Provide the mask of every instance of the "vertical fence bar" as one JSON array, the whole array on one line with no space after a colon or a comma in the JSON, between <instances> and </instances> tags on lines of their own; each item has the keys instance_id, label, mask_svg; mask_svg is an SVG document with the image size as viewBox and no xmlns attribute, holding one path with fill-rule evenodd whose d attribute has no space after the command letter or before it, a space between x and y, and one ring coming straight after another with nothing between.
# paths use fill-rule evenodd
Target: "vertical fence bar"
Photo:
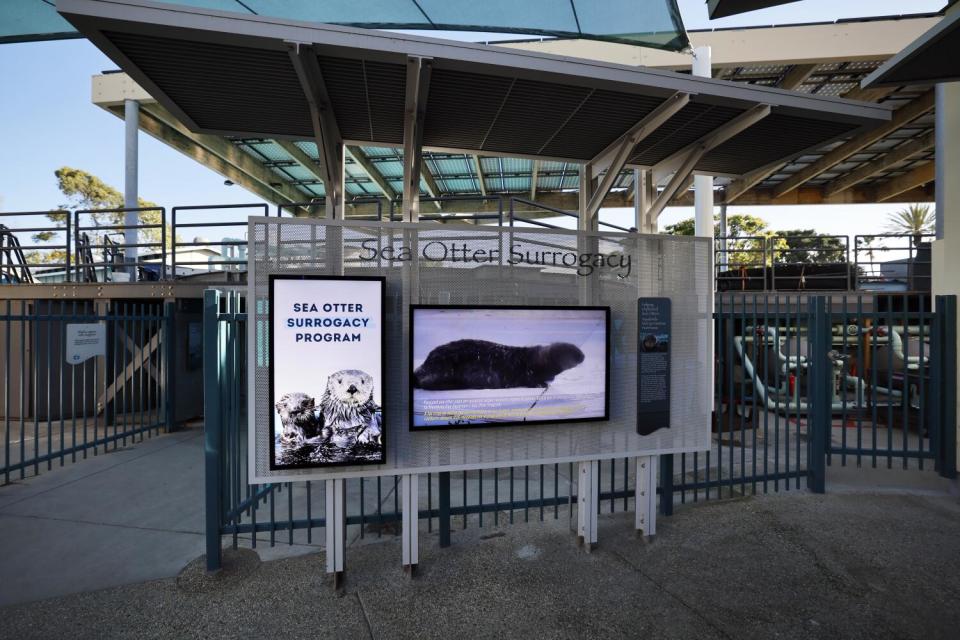
<instances>
[{"instance_id":1,"label":"vertical fence bar","mask_svg":"<svg viewBox=\"0 0 960 640\"><path fill-rule=\"evenodd\" d=\"M174 382L176 349L175 348L176 333L175 312L175 302L169 301L164 304L164 311L162 323L163 329L161 340L163 341L161 358L162 364L161 373L164 383L161 388L162 398L164 409L164 420L167 432L176 431L175 399L175 386ZM205 313L206 311L206 298L207 292L205 292ZM203 349L207 348L205 341Z\"/></svg>"},{"instance_id":2,"label":"vertical fence bar","mask_svg":"<svg viewBox=\"0 0 960 640\"><path fill-rule=\"evenodd\" d=\"M438 503L439 515L438 519L439 535L439 547L444 548L449 547L451 543L450 539L451 527L450 502L450 480L451 478L449 470L438 474ZM464 518L466 518L466 511L464 511Z\"/></svg>"},{"instance_id":3,"label":"vertical fence bar","mask_svg":"<svg viewBox=\"0 0 960 640\"><path fill-rule=\"evenodd\" d=\"M673 514L674 496L674 454L660 455L660 477L659 481L660 489L660 513L664 516L670 516ZM655 491L655 487L650 490Z\"/></svg>"},{"instance_id":4,"label":"vertical fence bar","mask_svg":"<svg viewBox=\"0 0 960 640\"><path fill-rule=\"evenodd\" d=\"M937 296L937 314L941 317L941 371L942 375L940 401L940 446L939 455L941 476L952 479L957 477L957 360L957 296Z\"/></svg>"},{"instance_id":5,"label":"vertical fence bar","mask_svg":"<svg viewBox=\"0 0 960 640\"><path fill-rule=\"evenodd\" d=\"M830 348L830 328L829 313L826 307L826 299L822 296L814 296L809 301L809 313L808 328L810 372L808 386L808 488L815 493L825 493L825 438L829 435L831 416L831 381L832 373L828 356Z\"/></svg>"},{"instance_id":6,"label":"vertical fence bar","mask_svg":"<svg viewBox=\"0 0 960 640\"><path fill-rule=\"evenodd\" d=\"M11 396L10 390L11 382L9 375L11 371L11 333L12 325L11 300L7 299L6 316L4 320L5 336L5 369L8 377L7 382L4 386L4 438L5 442L4 453L4 484L9 484L10 456L10 412ZM19 412L23 416L23 404L21 400ZM25 363L21 360L20 367L22 372ZM21 335L21 343L25 339L25 335ZM22 386L23 377L21 374L20 378Z\"/></svg>"},{"instance_id":7,"label":"vertical fence bar","mask_svg":"<svg viewBox=\"0 0 960 640\"><path fill-rule=\"evenodd\" d=\"M221 437L221 428L219 398L219 340L218 329L219 291L207 290L204 294L204 313L203 317L204 333L204 431L205 441L206 563L207 571L218 571L222 565L220 533L221 493L220 481ZM251 534L256 540L256 528Z\"/></svg>"}]
</instances>

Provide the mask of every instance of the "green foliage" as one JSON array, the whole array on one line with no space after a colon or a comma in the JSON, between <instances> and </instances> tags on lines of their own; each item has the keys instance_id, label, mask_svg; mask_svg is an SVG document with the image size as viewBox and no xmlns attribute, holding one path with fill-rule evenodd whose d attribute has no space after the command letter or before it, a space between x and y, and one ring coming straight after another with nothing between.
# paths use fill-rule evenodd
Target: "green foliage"
<instances>
[{"instance_id":1,"label":"green foliage","mask_svg":"<svg viewBox=\"0 0 960 640\"><path fill-rule=\"evenodd\" d=\"M891 233L912 234L919 243L920 236L924 234L931 234L935 232L935 212L929 205L913 204L894 213L889 214L887 218L888 222L887 228Z\"/></svg>"},{"instance_id":2,"label":"green foliage","mask_svg":"<svg viewBox=\"0 0 960 640\"><path fill-rule=\"evenodd\" d=\"M727 246L726 263L732 268L737 268L745 266L758 266L764 264L764 241L775 234L767 230L768 224L765 220L759 217L750 215L736 214L727 216ZM695 227L695 218L687 218L665 228L666 233L673 235L694 235ZM720 229L719 224L719 216L715 216L715 223L714 227L715 237L719 237Z\"/></svg>"},{"instance_id":3,"label":"green foliage","mask_svg":"<svg viewBox=\"0 0 960 640\"><path fill-rule=\"evenodd\" d=\"M778 239L776 258L777 262L790 264L839 263L847 261L847 253L845 244L838 238L818 233L812 229L794 229L781 231L775 234Z\"/></svg>"},{"instance_id":4,"label":"green foliage","mask_svg":"<svg viewBox=\"0 0 960 640\"><path fill-rule=\"evenodd\" d=\"M125 212L97 211L124 208L124 194L94 175L81 169L62 167L54 172L59 190L68 201L47 213L47 218L57 227L64 227L71 210L90 210L95 212L83 215L83 225L99 227L119 226L125 224ZM35 263L44 262L48 263L65 262L65 256L62 250L29 253L28 260ZM158 227L138 230L138 243L148 243L159 242L161 238L161 229ZM140 224L158 226L161 222L161 211L147 211L137 213ZM56 231L44 231L33 234L34 242L48 242L55 238ZM138 197L138 206L142 208L156 207L155 203ZM168 225L164 230L168 245L172 239L171 231ZM104 230L103 235L123 234L123 230ZM159 252L159 247L143 247L140 251ZM103 243L98 238L94 244ZM92 236L96 234L87 232Z\"/></svg>"}]
</instances>

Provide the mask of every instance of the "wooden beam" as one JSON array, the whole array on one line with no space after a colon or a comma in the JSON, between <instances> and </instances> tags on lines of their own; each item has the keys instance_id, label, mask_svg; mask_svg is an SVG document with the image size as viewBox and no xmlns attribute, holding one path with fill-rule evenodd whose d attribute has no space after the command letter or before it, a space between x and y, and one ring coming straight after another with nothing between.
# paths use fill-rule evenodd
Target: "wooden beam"
<instances>
[{"instance_id":1,"label":"wooden beam","mask_svg":"<svg viewBox=\"0 0 960 640\"><path fill-rule=\"evenodd\" d=\"M819 64L800 64L792 66L782 78L778 84L778 88L789 90L796 90L811 76Z\"/></svg>"},{"instance_id":2,"label":"wooden beam","mask_svg":"<svg viewBox=\"0 0 960 640\"><path fill-rule=\"evenodd\" d=\"M472 156L472 160L478 183L480 192L482 196L487 196L487 191L485 183L485 176L482 168L480 156L476 154Z\"/></svg>"},{"instance_id":3,"label":"wooden beam","mask_svg":"<svg viewBox=\"0 0 960 640\"><path fill-rule=\"evenodd\" d=\"M788 163L777 161L764 167L754 170L731 183L724 191L724 202L728 203L732 202L764 180L773 175ZM889 94L892 90L885 88L864 90L858 87L843 96L844 98L849 99L874 102ZM791 76L789 72L779 83L780 88L797 88L787 86L791 82L795 82L797 76ZM799 68L807 65L798 65L794 68Z\"/></svg>"},{"instance_id":4,"label":"wooden beam","mask_svg":"<svg viewBox=\"0 0 960 640\"><path fill-rule=\"evenodd\" d=\"M931 131L919 137L910 140L851 172L832 181L824 186L824 193L828 196L833 195L851 187L917 154L934 147L935 143L935 133Z\"/></svg>"},{"instance_id":5,"label":"wooden beam","mask_svg":"<svg viewBox=\"0 0 960 640\"><path fill-rule=\"evenodd\" d=\"M323 172L320 169L319 162L314 160L292 141L286 140L273 140L300 165L320 181L324 180Z\"/></svg>"},{"instance_id":6,"label":"wooden beam","mask_svg":"<svg viewBox=\"0 0 960 640\"><path fill-rule=\"evenodd\" d=\"M658 185L668 176L677 171L691 154L699 150L703 151L700 157L720 145L738 135L769 115L771 111L770 105L756 105L716 128L713 132L665 158L652 168L653 182Z\"/></svg>"},{"instance_id":7,"label":"wooden beam","mask_svg":"<svg viewBox=\"0 0 960 640\"><path fill-rule=\"evenodd\" d=\"M777 172L785 164L781 161L776 161L745 174L740 178L730 183L725 189L722 198L722 202L730 203L737 199L743 194L752 189L758 184Z\"/></svg>"},{"instance_id":8,"label":"wooden beam","mask_svg":"<svg viewBox=\"0 0 960 640\"><path fill-rule=\"evenodd\" d=\"M902 175L895 178L878 186L875 191L875 197L877 202L884 202L889 200L895 196L935 181L935 162L927 162Z\"/></svg>"},{"instance_id":9,"label":"wooden beam","mask_svg":"<svg viewBox=\"0 0 960 640\"><path fill-rule=\"evenodd\" d=\"M893 88L889 87L883 87L869 88L865 89L858 86L842 96L846 99L870 102L876 102L893 92Z\"/></svg>"},{"instance_id":10,"label":"wooden beam","mask_svg":"<svg viewBox=\"0 0 960 640\"><path fill-rule=\"evenodd\" d=\"M891 120L876 128L860 134L827 153L774 188L774 194L778 197L790 192L881 139L931 110L934 105L934 90L929 90L921 96L894 112Z\"/></svg>"},{"instance_id":11,"label":"wooden beam","mask_svg":"<svg viewBox=\"0 0 960 640\"><path fill-rule=\"evenodd\" d=\"M434 198L438 198L443 194L436 181L434 176L425 159L421 158L420 174L423 179L428 191L429 195ZM434 203L435 208L439 210L443 208L443 203L436 201Z\"/></svg>"},{"instance_id":12,"label":"wooden beam","mask_svg":"<svg viewBox=\"0 0 960 640\"><path fill-rule=\"evenodd\" d=\"M282 180L279 176L225 139L217 136L190 132L186 127L158 105L141 105L140 127L145 132L224 177L267 201L275 204L301 202L309 198L307 194ZM160 115L168 116L170 121Z\"/></svg>"},{"instance_id":13,"label":"wooden beam","mask_svg":"<svg viewBox=\"0 0 960 640\"><path fill-rule=\"evenodd\" d=\"M876 189L859 185L827 197L820 186L803 186L779 197L774 196L771 189L752 189L742 194L735 202L740 206L773 206L877 204ZM904 202L934 202L934 191L928 187L922 187L895 196L887 201ZM680 193L671 201L670 206L693 206L693 196Z\"/></svg>"},{"instance_id":14,"label":"wooden beam","mask_svg":"<svg viewBox=\"0 0 960 640\"><path fill-rule=\"evenodd\" d=\"M355 146L347 146L346 151L363 170L386 198L391 201L397 199L397 194L395 190L371 160L363 151L361 147Z\"/></svg>"},{"instance_id":15,"label":"wooden beam","mask_svg":"<svg viewBox=\"0 0 960 640\"><path fill-rule=\"evenodd\" d=\"M606 171L589 200L584 211L589 218L595 216L598 212L603 200L614 184L638 144L645 139L687 105L691 95L684 93L676 93L650 112L623 134L613 143L596 156L595 161L602 159L606 164ZM592 160L588 165L597 170Z\"/></svg>"}]
</instances>

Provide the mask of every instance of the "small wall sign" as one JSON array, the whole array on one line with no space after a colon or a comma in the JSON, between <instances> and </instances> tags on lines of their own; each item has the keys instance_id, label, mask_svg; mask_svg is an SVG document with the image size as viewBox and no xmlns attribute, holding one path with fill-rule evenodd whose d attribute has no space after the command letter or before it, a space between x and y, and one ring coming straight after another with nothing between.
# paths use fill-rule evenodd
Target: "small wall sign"
<instances>
[{"instance_id":1,"label":"small wall sign","mask_svg":"<svg viewBox=\"0 0 960 640\"><path fill-rule=\"evenodd\" d=\"M101 323L84 323L82 324L66 324L66 339L65 359L68 364L79 364L92 357L106 355L106 339L105 326Z\"/></svg>"}]
</instances>

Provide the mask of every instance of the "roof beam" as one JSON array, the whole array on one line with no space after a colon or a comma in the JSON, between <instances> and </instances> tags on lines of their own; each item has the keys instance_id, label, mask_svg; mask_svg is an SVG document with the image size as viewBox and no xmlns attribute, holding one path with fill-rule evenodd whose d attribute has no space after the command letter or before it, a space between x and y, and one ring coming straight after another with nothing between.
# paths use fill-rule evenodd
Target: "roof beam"
<instances>
[{"instance_id":1,"label":"roof beam","mask_svg":"<svg viewBox=\"0 0 960 640\"><path fill-rule=\"evenodd\" d=\"M359 146L347 146L346 151L362 169L366 172L368 176L380 190L384 197L391 201L397 199L397 193L375 165Z\"/></svg>"},{"instance_id":2,"label":"roof beam","mask_svg":"<svg viewBox=\"0 0 960 640\"><path fill-rule=\"evenodd\" d=\"M696 149L702 149L704 153L700 157L752 126L770 114L772 108L768 105L758 105L749 109L716 129L700 140L695 142L666 158L653 167L652 173L655 184L659 184L668 176L676 171L690 156L692 151Z\"/></svg>"},{"instance_id":3,"label":"roof beam","mask_svg":"<svg viewBox=\"0 0 960 640\"><path fill-rule=\"evenodd\" d=\"M434 198L438 193L435 183L431 186L432 176L428 169L424 172L422 141L427 99L432 67L432 59L411 56L407 59L403 149L403 162L404 168L402 202L402 220L415 223L419 215L420 186L421 174L424 176L428 190Z\"/></svg>"},{"instance_id":4,"label":"roof beam","mask_svg":"<svg viewBox=\"0 0 960 640\"><path fill-rule=\"evenodd\" d=\"M708 149L704 146L698 146L690 151L665 188L659 195L651 206L648 215L649 219L656 220L673 197L686 185L688 189L695 164L707 153Z\"/></svg>"},{"instance_id":5,"label":"roof beam","mask_svg":"<svg viewBox=\"0 0 960 640\"><path fill-rule=\"evenodd\" d=\"M800 186L855 154L931 110L934 105L934 90L929 90L921 96L894 112L890 121L874 129L864 132L825 154L821 158L802 169L774 188L774 195L779 197Z\"/></svg>"},{"instance_id":6,"label":"roof beam","mask_svg":"<svg viewBox=\"0 0 960 640\"><path fill-rule=\"evenodd\" d=\"M864 89L858 86L841 96L846 99L872 102L876 102L893 92L893 88L885 87L876 87Z\"/></svg>"},{"instance_id":7,"label":"roof beam","mask_svg":"<svg viewBox=\"0 0 960 640\"><path fill-rule=\"evenodd\" d=\"M865 164L853 171L828 183L824 188L825 195L830 196L845 190L917 154L933 148L935 144L935 132L931 131L921 136L908 141L876 159Z\"/></svg>"},{"instance_id":8,"label":"roof beam","mask_svg":"<svg viewBox=\"0 0 960 640\"><path fill-rule=\"evenodd\" d=\"M286 140L275 140L275 142L301 166L311 173L316 178L322 181L324 180L324 174L321 170L318 162L314 160L292 141Z\"/></svg>"},{"instance_id":9,"label":"roof beam","mask_svg":"<svg viewBox=\"0 0 960 640\"><path fill-rule=\"evenodd\" d=\"M777 172L780 168L784 166L784 162L780 161L776 161L743 175L743 176L727 185L723 192L723 202L728 203L732 202L743 194L752 189L761 182Z\"/></svg>"},{"instance_id":10,"label":"roof beam","mask_svg":"<svg viewBox=\"0 0 960 640\"><path fill-rule=\"evenodd\" d=\"M472 160L481 195L485 197L487 196L487 191L485 181L485 176L482 168L480 156L476 154L472 156Z\"/></svg>"},{"instance_id":11,"label":"roof beam","mask_svg":"<svg viewBox=\"0 0 960 640\"><path fill-rule=\"evenodd\" d=\"M728 203L732 202L764 180L775 174L780 169L785 166L784 162L778 161L754 170L729 184L724 190L724 202ZM890 89L878 90L866 90L856 87L842 97L846 99L859 100L874 102L890 93ZM789 71L780 82L778 87L788 89L795 89L800 86L806 78L798 82L797 78L801 76L803 71L798 71L796 76L792 76ZM793 68L798 69L809 66L816 68L817 65L798 65ZM794 87L789 86L792 81L798 84Z\"/></svg>"},{"instance_id":12,"label":"roof beam","mask_svg":"<svg viewBox=\"0 0 960 640\"><path fill-rule=\"evenodd\" d=\"M642 140L648 136L688 104L690 99L690 94L678 92L672 95L636 123L601 151L588 163L594 166L595 172L601 172L609 168L614 162L615 156L622 151L624 146L632 143L629 152Z\"/></svg>"},{"instance_id":13,"label":"roof beam","mask_svg":"<svg viewBox=\"0 0 960 640\"><path fill-rule=\"evenodd\" d=\"M307 46L300 43L288 43L289 47L288 53L308 103L317 146L325 192L326 218L331 219L342 217L344 193L343 180L343 143L319 64L316 52L312 46Z\"/></svg>"},{"instance_id":14,"label":"roof beam","mask_svg":"<svg viewBox=\"0 0 960 640\"><path fill-rule=\"evenodd\" d=\"M927 162L902 175L895 178L877 187L875 191L875 196L876 202L884 202L902 193L927 184L935 180L935 162Z\"/></svg>"},{"instance_id":15,"label":"roof beam","mask_svg":"<svg viewBox=\"0 0 960 640\"><path fill-rule=\"evenodd\" d=\"M426 161L421 156L420 167L420 171L421 177L426 187L429 196L433 198L440 198L443 194L434 176L432 171ZM437 210L441 210L443 206L442 201L436 200L433 203Z\"/></svg>"},{"instance_id":16,"label":"roof beam","mask_svg":"<svg viewBox=\"0 0 960 640\"><path fill-rule=\"evenodd\" d=\"M182 131L166 122L150 110L141 108L140 129L153 137L243 188L273 204L284 204L303 201L308 197L298 189L283 182L268 169L259 165L255 160L241 150L234 148L234 152L249 159L249 163L244 162L242 168L235 163L212 151L197 138L213 138L224 144L228 144L220 138L191 133L187 130ZM307 210L298 209L293 212L297 215L307 215Z\"/></svg>"},{"instance_id":17,"label":"roof beam","mask_svg":"<svg viewBox=\"0 0 960 640\"><path fill-rule=\"evenodd\" d=\"M586 212L588 218L597 214L605 197L612 187L637 145L688 104L691 95L684 93L675 93L634 125L611 145L596 157L608 159L606 172L587 203ZM594 165L594 171L599 170Z\"/></svg>"},{"instance_id":18,"label":"roof beam","mask_svg":"<svg viewBox=\"0 0 960 640\"><path fill-rule=\"evenodd\" d=\"M141 118L141 128L148 133L234 182L242 185L272 203L301 202L310 197L299 189L283 182L281 177L254 159L231 142L219 136L194 133L174 116L157 103L141 104L141 113L158 124L147 123L146 118ZM228 167L232 167L246 175L248 179L235 179L235 174L227 175ZM191 146L199 147L202 151L193 150Z\"/></svg>"},{"instance_id":19,"label":"roof beam","mask_svg":"<svg viewBox=\"0 0 960 640\"><path fill-rule=\"evenodd\" d=\"M812 64L800 64L792 66L783 76L777 86L780 88L790 90L796 90L810 77L819 65L814 63Z\"/></svg>"}]
</instances>

